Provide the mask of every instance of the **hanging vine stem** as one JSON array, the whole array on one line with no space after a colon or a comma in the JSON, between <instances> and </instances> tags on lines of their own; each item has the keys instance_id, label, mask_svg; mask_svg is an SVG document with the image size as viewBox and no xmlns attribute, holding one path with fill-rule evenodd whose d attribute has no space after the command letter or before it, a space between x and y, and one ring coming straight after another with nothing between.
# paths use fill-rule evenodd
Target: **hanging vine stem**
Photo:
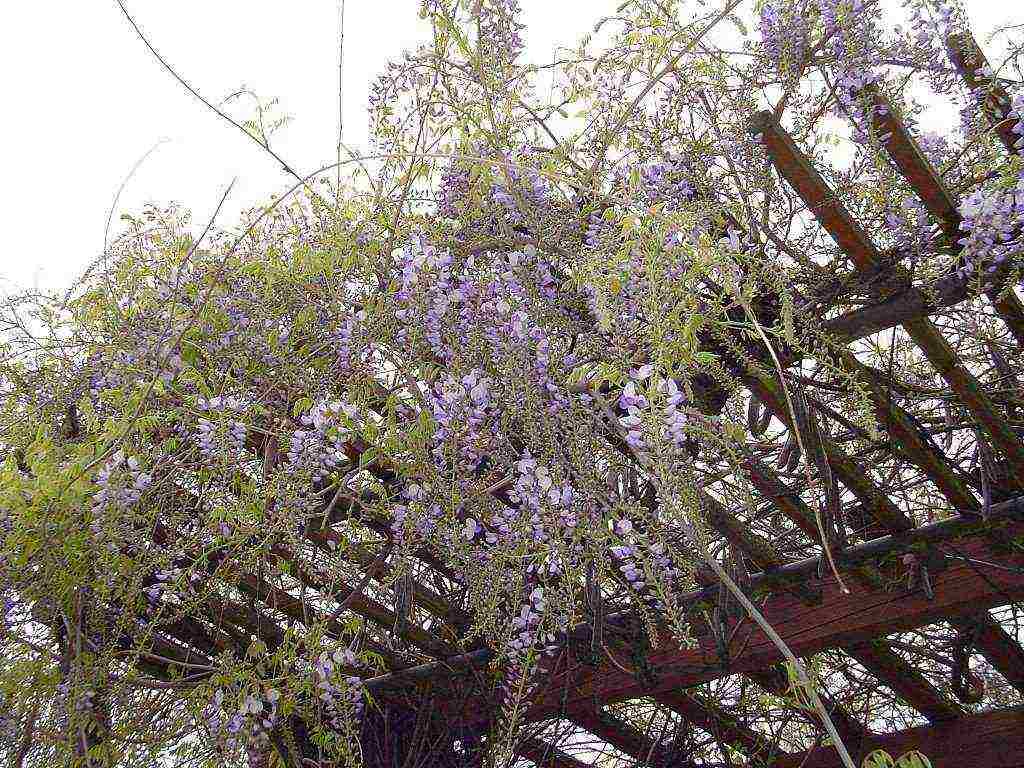
<instances>
[{"instance_id":1,"label":"hanging vine stem","mask_svg":"<svg viewBox=\"0 0 1024 768\"><path fill-rule=\"evenodd\" d=\"M691 547L699 553L702 559L737 600L796 671L799 683L809 698L813 708L820 718L846 768L857 768L822 701L815 690L815 686L802 662L793 652L764 616L720 564L703 546L688 516L680 515L683 531ZM650 474L650 478L657 488L661 499L671 498L664 491L652 462L641 450L630 448L632 455ZM626 440L614 412L600 393L595 391L590 394L599 405L608 422L608 426L616 431L621 439Z\"/></svg>"},{"instance_id":2,"label":"hanging vine stem","mask_svg":"<svg viewBox=\"0 0 1024 768\"><path fill-rule=\"evenodd\" d=\"M748 302L744 300L734 280L727 274L726 285L746 314L768 350L777 371L792 423L792 432L796 439L804 459L804 470L811 488L815 486L814 478L809 463L810 456L802 438L791 394L785 380L784 370L769 339ZM823 551L841 590L845 595L850 593L842 579L828 543L820 508L816 508L814 513L816 525L820 536Z\"/></svg>"}]
</instances>

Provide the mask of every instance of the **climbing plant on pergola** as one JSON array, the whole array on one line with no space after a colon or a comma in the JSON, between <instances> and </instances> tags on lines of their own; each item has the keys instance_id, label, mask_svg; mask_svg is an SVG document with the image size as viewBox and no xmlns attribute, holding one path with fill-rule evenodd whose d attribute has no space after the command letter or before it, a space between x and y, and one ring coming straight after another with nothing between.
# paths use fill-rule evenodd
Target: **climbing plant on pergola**
<instances>
[{"instance_id":1,"label":"climbing plant on pergola","mask_svg":"<svg viewBox=\"0 0 1024 768\"><path fill-rule=\"evenodd\" d=\"M501 765L801 766L920 765L998 768L1024 767L1024 655L1019 602L1024 594L1024 256L1024 94L1012 21L997 42L1004 65L989 64L958 6L938 0L774 0L767 2L626 1L586 39L545 66L528 65L515 0L426 0L432 40L389 68L372 90L373 151L306 174L276 155L264 119L234 123L293 175L292 188L233 227L193 225L182 209L153 207L124 220L124 231L67 296L15 296L4 305L2 370L0 754L17 766L464 766Z\"/></svg>"}]
</instances>

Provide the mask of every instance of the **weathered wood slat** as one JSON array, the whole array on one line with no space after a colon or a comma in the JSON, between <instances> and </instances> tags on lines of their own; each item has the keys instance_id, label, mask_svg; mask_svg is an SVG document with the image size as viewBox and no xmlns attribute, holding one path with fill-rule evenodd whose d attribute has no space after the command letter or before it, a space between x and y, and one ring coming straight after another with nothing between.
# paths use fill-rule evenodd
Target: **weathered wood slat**
<instances>
[{"instance_id":1,"label":"weathered wood slat","mask_svg":"<svg viewBox=\"0 0 1024 768\"><path fill-rule=\"evenodd\" d=\"M1024 707L961 717L954 721L920 727L885 735L875 734L868 737L853 756L858 762L871 751L881 748L896 757L910 750L917 750L926 755L934 768L1024 768ZM820 747L809 752L795 753L772 762L772 768L842 768L843 764L832 747Z\"/></svg>"},{"instance_id":2,"label":"weathered wood slat","mask_svg":"<svg viewBox=\"0 0 1024 768\"><path fill-rule=\"evenodd\" d=\"M841 201L770 112L760 112L752 122L751 129L761 135L765 147L777 170L803 200L817 220L861 271L870 272L878 269L882 258L868 235L852 217ZM1017 487L1024 488L1024 445L999 413L979 382L960 362L949 344L927 318L904 321L903 327L938 373L949 385L999 451L1007 457L1012 478Z\"/></svg>"},{"instance_id":3,"label":"weathered wood slat","mask_svg":"<svg viewBox=\"0 0 1024 768\"><path fill-rule=\"evenodd\" d=\"M903 123L894 112L892 106L876 86L872 85L862 91L868 96L873 110L873 124L878 133L888 137L883 146L901 173L930 212L942 225L956 253L963 249L957 244L962 233L960 226L963 220L954 195L943 182ZM1003 294L999 283L986 288L986 293L1018 344L1024 349L1024 307L1012 290Z\"/></svg>"},{"instance_id":4,"label":"weathered wood slat","mask_svg":"<svg viewBox=\"0 0 1024 768\"><path fill-rule=\"evenodd\" d=\"M894 652L882 642L871 642L843 648L847 653L855 659L873 675L881 680L903 700L919 712L923 714L932 722L940 722L953 719L964 714L963 708L955 704L926 679L922 674Z\"/></svg>"},{"instance_id":5,"label":"weathered wood slat","mask_svg":"<svg viewBox=\"0 0 1024 768\"><path fill-rule=\"evenodd\" d=\"M761 611L795 653L801 656L923 626L955 615L969 614L1024 598L1024 573L1018 572L1019 557L992 558L983 539L974 538L958 544L958 551L968 557L995 559L997 565L1010 565L1010 570L992 569L983 572L976 566L956 560L932 577L933 596L930 600L920 589L877 592L855 582L849 585L850 594L842 594L832 578L820 582L824 597L821 605L806 605L790 595L772 595ZM528 715L540 719L594 700L609 702L626 700L645 695L637 679L603 663L596 671L582 666L573 668L548 681ZM680 649L666 636L651 655L650 662L658 671L656 690L673 690L705 682L727 673L717 664L717 651L711 638L698 638L698 648ZM728 672L735 673L767 668L781 659L778 650L759 629L751 627L732 658ZM1014 523L1006 529L1013 535L1024 535L1024 523Z\"/></svg>"}]
</instances>

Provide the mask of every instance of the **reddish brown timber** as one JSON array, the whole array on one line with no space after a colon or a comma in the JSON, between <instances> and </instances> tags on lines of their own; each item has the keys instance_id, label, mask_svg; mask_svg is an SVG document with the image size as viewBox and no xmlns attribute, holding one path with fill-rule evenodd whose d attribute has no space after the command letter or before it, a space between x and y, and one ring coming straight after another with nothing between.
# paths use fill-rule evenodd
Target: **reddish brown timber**
<instances>
[{"instance_id":1,"label":"reddish brown timber","mask_svg":"<svg viewBox=\"0 0 1024 768\"><path fill-rule=\"evenodd\" d=\"M910 286L895 292L879 301L845 313L824 323L824 330L841 343L848 343L914 320L920 319L938 310L955 305L972 297L979 282L984 290L1002 284L1006 274L999 272L991 275L987 273L980 278L974 275L963 277L954 272L939 279L926 289L915 286Z\"/></svg>"},{"instance_id":2,"label":"reddish brown timber","mask_svg":"<svg viewBox=\"0 0 1024 768\"><path fill-rule=\"evenodd\" d=\"M540 739L530 738L520 743L516 750L518 754L532 762L540 768L589 768L589 765L566 753L560 749Z\"/></svg>"},{"instance_id":3,"label":"reddish brown timber","mask_svg":"<svg viewBox=\"0 0 1024 768\"><path fill-rule=\"evenodd\" d=\"M761 135L766 149L778 171L802 198L817 220L862 272L872 272L880 266L881 257L871 240L788 134L769 111L757 113L750 128ZM1024 488L1024 445L996 409L976 378L960 363L951 347L928 319L922 318L902 323L905 329L938 373L951 387L998 449L1007 457L1012 478L1017 487Z\"/></svg>"},{"instance_id":4,"label":"reddish brown timber","mask_svg":"<svg viewBox=\"0 0 1024 768\"><path fill-rule=\"evenodd\" d=\"M1014 708L965 716L953 721L920 727L890 734L869 736L853 756L858 763L870 752L881 749L896 757L910 750L918 750L927 756L933 768L1024 768L1024 708ZM808 752L796 753L778 759L771 764L772 768L842 768L842 762L833 747L819 747Z\"/></svg>"},{"instance_id":5,"label":"reddish brown timber","mask_svg":"<svg viewBox=\"0 0 1024 768\"><path fill-rule=\"evenodd\" d=\"M871 514L885 529L893 531L906 531L914 528L914 523L871 479L857 463L834 441L822 434L821 444L831 469L840 480L858 499ZM795 429L786 397L779 379L774 373L756 366L749 366L743 374L743 381L755 396L784 424L791 430ZM820 539L820 534L814 538Z\"/></svg>"},{"instance_id":6,"label":"reddish brown timber","mask_svg":"<svg viewBox=\"0 0 1024 768\"><path fill-rule=\"evenodd\" d=\"M843 349L838 358L843 368L852 374L866 389L871 399L880 425L891 437L895 450L919 468L939 490L952 507L966 511L980 509L980 504L970 489L965 478L953 468L948 459L933 441L927 438L908 412L894 403L885 383L876 377L873 372L857 360L853 354Z\"/></svg>"},{"instance_id":7,"label":"reddish brown timber","mask_svg":"<svg viewBox=\"0 0 1024 768\"><path fill-rule=\"evenodd\" d=\"M819 696L837 731L847 746L852 749L857 747L868 731L852 714L829 698L824 692L819 692ZM789 698L792 693L789 677L783 665L776 665L771 668L748 673L748 677L754 680L763 688L772 694L781 698ZM801 707L799 712L818 728L823 730L820 717L816 712Z\"/></svg>"},{"instance_id":8,"label":"reddish brown timber","mask_svg":"<svg viewBox=\"0 0 1024 768\"><path fill-rule=\"evenodd\" d=\"M655 768L696 768L688 764L684 765L681 761L673 760L669 750L665 745L653 741L630 724L604 710L596 710L591 706L586 706L573 713L570 719L578 725L620 751L636 759L639 765L651 766Z\"/></svg>"},{"instance_id":9,"label":"reddish brown timber","mask_svg":"<svg viewBox=\"0 0 1024 768\"><path fill-rule=\"evenodd\" d=\"M951 624L966 633L974 634L974 649L982 654L989 663L1019 692L1024 693L1024 647L1012 636L987 612L975 617L955 617L950 620Z\"/></svg>"},{"instance_id":10,"label":"reddish brown timber","mask_svg":"<svg viewBox=\"0 0 1024 768\"><path fill-rule=\"evenodd\" d=\"M862 90L871 103L874 128L886 138L882 143L894 163L932 215L941 222L956 252L961 250L958 241L960 237L962 219L954 195L946 186L922 152L902 121L894 113L892 106L874 84ZM988 287L986 291L997 312L1006 324L1018 344L1024 347L1024 307L1012 290L1003 292L997 283Z\"/></svg>"},{"instance_id":11,"label":"reddish brown timber","mask_svg":"<svg viewBox=\"0 0 1024 768\"><path fill-rule=\"evenodd\" d=\"M854 581L849 594L842 594L830 578L820 584L826 598L820 606L805 606L787 594L772 595L761 610L797 655L807 656L825 649L868 640L1012 602L1024 598L1024 571L1021 556L987 556L983 533L990 525L1001 525L1009 537L1024 537L1024 498L995 504L987 524L972 516L957 517L845 549L836 556L841 569L909 551L917 545L943 543L959 537L957 552L964 559L988 558L989 565L984 566L958 559L934 577L932 599L919 590L872 591ZM645 691L632 674L619 671L614 664L602 664L596 669L570 665L566 671L550 677L527 714L533 719L558 717L573 709L591 706L593 701L622 701L642 697L648 693L689 687L733 673L763 670L778 662L781 654L756 628L739 639L739 646L727 670L720 667L713 638L698 638L695 648L679 648L669 637L662 638L649 660L660 675L652 692ZM465 685L465 674L487 667L495 658L494 650L484 649L365 681L367 689L374 695L427 683L442 685L453 676L452 684ZM786 577L802 573L813 581L821 566L821 558L811 558L779 569ZM679 603L683 610L714 598L718 588L710 588L679 596ZM777 574L757 574L745 584L749 592L777 579ZM590 629L581 626L569 634L583 638ZM474 712L464 712L461 716L472 719ZM621 618L612 614L607 621L614 622Z\"/></svg>"},{"instance_id":12,"label":"reddish brown timber","mask_svg":"<svg viewBox=\"0 0 1024 768\"><path fill-rule=\"evenodd\" d=\"M963 712L929 683L926 678L907 664L889 649L877 644L842 646L843 650L856 659L869 671L902 697L906 702L931 720L948 719ZM753 537L749 534L739 540L738 546L760 567L766 570L778 568L783 560L768 542L755 540L758 546L753 552L747 550ZM876 588L881 585L875 574L857 568L854 575L868 588ZM723 508L717 517L731 519ZM734 527L742 528L741 523L731 517ZM806 585L804 590L793 592L799 597L804 596Z\"/></svg>"},{"instance_id":13,"label":"reddish brown timber","mask_svg":"<svg viewBox=\"0 0 1024 768\"><path fill-rule=\"evenodd\" d=\"M728 745L749 756L766 756L772 751L772 740L765 735L754 730L741 722L729 712L704 699L698 699L696 695L683 691L663 691L652 696L656 702L678 714L685 720L714 736L724 744Z\"/></svg>"},{"instance_id":14,"label":"reddish brown timber","mask_svg":"<svg viewBox=\"0 0 1024 768\"><path fill-rule=\"evenodd\" d=\"M1022 153L1022 149L1015 146L1016 141L1021 138L1012 132L1014 121L1006 117L1011 108L1011 99L1001 84L992 80L986 73L990 71L989 62L971 34L967 32L951 35L947 40L947 50L951 60L959 73L972 92L979 94L984 93L983 106L999 138L1009 152L1016 154Z\"/></svg>"},{"instance_id":15,"label":"reddish brown timber","mask_svg":"<svg viewBox=\"0 0 1024 768\"><path fill-rule=\"evenodd\" d=\"M960 552L967 558L985 558L1002 567L982 569L975 564L953 559L946 568L931 577L932 599L918 588L910 591L900 587L890 592L871 590L856 582L848 584L849 594L843 594L833 578L808 580L823 591L823 601L817 605L806 605L786 593L771 595L760 610L796 655L806 656L831 648L847 646L897 632L905 631L956 616L1024 599L1024 569L1019 568L1021 557L995 558L988 554L987 543L983 538L972 538L957 545ZM662 637L648 659L659 675L653 692L690 687L727 674L762 669L780 661L781 655L773 643L758 628L748 625L746 632L741 632L728 670L722 670L713 638L697 638L695 648L680 648L670 637ZM594 699L609 703L645 696L640 680L608 663L594 670L581 664L549 679L526 716L541 719L585 706ZM1024 523L1014 523L1005 529L1012 536L1024 535Z\"/></svg>"},{"instance_id":16,"label":"reddish brown timber","mask_svg":"<svg viewBox=\"0 0 1024 768\"><path fill-rule=\"evenodd\" d=\"M916 710L922 713L932 722L939 722L953 719L964 714L964 710L955 704L946 696L932 685L923 674L904 660L882 642L868 642L843 649L873 675L881 680L903 700Z\"/></svg>"}]
</instances>

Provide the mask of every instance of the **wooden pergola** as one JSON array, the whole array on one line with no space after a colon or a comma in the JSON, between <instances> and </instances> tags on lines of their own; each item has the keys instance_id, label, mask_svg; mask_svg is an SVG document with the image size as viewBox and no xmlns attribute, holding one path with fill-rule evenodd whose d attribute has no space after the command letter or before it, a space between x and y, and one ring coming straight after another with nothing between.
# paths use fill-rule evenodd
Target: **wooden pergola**
<instances>
[{"instance_id":1,"label":"wooden pergola","mask_svg":"<svg viewBox=\"0 0 1024 768\"><path fill-rule=\"evenodd\" d=\"M744 468L759 496L754 506L791 530L784 541L771 540L747 517L700 490L706 520L734 562L743 563L741 585L792 650L801 657L843 658L894 699L913 726L887 731L841 704L843 673L821 669L823 701L841 737L857 761L873 750L924 752L936 768L1024 768L1024 656L1015 604L1024 598L1024 434L1016 414L1023 395L993 384L959 357L949 312L968 302L999 317L1005 345L1024 356L1024 308L1000 269L962 276L953 270L930 285L918 284L905 266L880 250L773 114L761 113L751 122L777 172L846 255L853 271L836 268L836 282L805 301L822 306L822 330L846 346L832 362L852 377L871 399L884 439L871 460L898 466L901 482L927 486L947 508L934 522L922 522L867 470L867 458L848 452L839 436L794 422L780 379L762 342L737 336L734 350L708 344L757 403L784 426L813 436L814 471L835 477L846 519L861 521L849 540L831 542L831 554L848 590L840 587L823 552L817 516L801 495L805 488L773 467L772 455L750 435ZM842 765L813 710L798 704L777 646L742 612L726 606L711 576L703 588L679 595L698 643L682 649L668 637L649 645L636 640L636 614L627 608L571 630L520 714L524 734L514 751L539 767L574 768L592 763L603 743L634 763L661 767L714 765L690 759L686 734L701 733L742 765L825 768ZM376 703L364 722L364 757L368 766L398 765L416 753L410 765L468 765L480 760L480 741L500 713L495 704L491 649L459 643L470 617L456 594L457 577L434 552L420 551L406 594L373 585L386 582L389 521L367 512L375 500L361 491L367 507L349 501L325 507L323 525L307 530L308 552L276 551L302 586L302 594L266 575L238 571L233 585L244 599L223 599L207 613L178 620L154 641L154 651L171 660L204 659L256 637L272 648L281 642L285 625L320 622L354 611L380 630L365 639L391 670L364 683ZM857 358L856 344L875 333L903 332L945 384L947 399L968 414L976 439L950 455L894 395L884 378ZM958 202L880 90L865 92L878 107L871 117L892 164L954 244L961 224ZM765 724L752 723L714 696L707 684L729 678L768 697L820 736L807 750L788 750ZM995 136L1016 154L1007 93L976 75L985 59L972 38L950 39L950 54L967 85L981 94ZM316 553L333 553L341 522L365 526L379 537L382 549L347 546L337 551L362 576L341 589L318 569ZM947 639L948 678L942 679L900 635L916 631L937 632ZM629 721L626 705L664 712L676 731L656 734ZM956 659L972 659L998 692L999 708L977 709L979 676ZM308 758L315 753L299 720L290 722L295 742ZM399 481L380 460L366 467L389 488ZM802 355L785 347L777 351L784 368L796 367ZM591 734L587 749L571 749L569 732ZM351 443L347 449L355 467L367 446ZM410 716L426 711L428 724L411 731ZM603 652L595 653L594 631L603 632ZM969 462L980 445L989 462ZM492 490L502 503L512 504L501 486ZM173 534L157 529L158 544ZM775 323L769 306L762 323ZM411 612L395 604L411 599Z\"/></svg>"}]
</instances>

